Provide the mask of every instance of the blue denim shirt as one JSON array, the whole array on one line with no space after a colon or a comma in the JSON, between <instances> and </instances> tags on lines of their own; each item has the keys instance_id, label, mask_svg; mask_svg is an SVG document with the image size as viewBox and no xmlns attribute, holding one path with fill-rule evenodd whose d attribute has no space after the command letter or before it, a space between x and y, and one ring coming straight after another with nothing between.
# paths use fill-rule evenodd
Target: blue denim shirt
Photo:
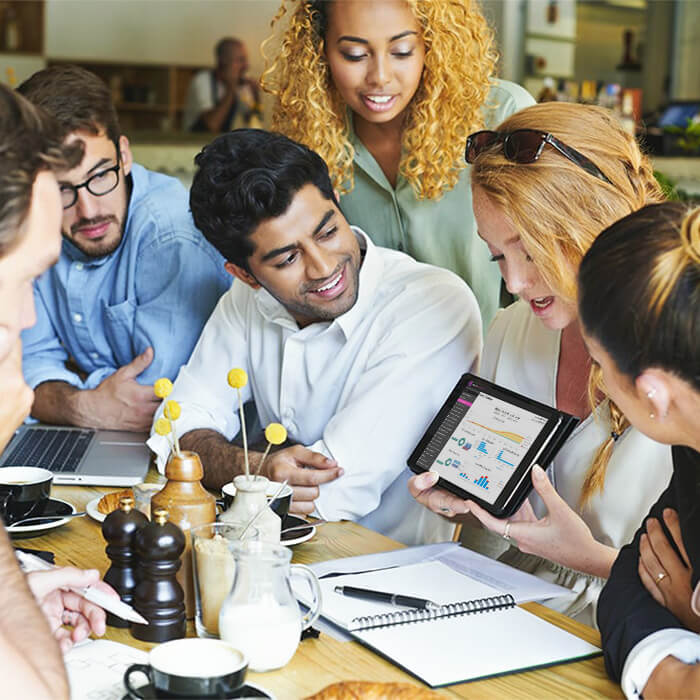
<instances>
[{"instance_id":1,"label":"blue denim shirt","mask_svg":"<svg viewBox=\"0 0 700 700\"><path fill-rule=\"evenodd\" d=\"M34 287L37 321L35 326L23 332L23 368L27 383L33 388L45 381L58 380L82 389L93 389L120 367L129 363L150 345L154 351L153 363L138 376L139 383L150 384L162 375L174 379L181 365L187 361L206 321L221 295L230 287L231 278L224 270L224 260L195 227L190 212L187 192L177 179L147 170L135 163L131 169L132 188L123 238L118 248L108 256L90 259L64 238L59 262L36 281ZM84 381L64 365L70 356L87 376Z\"/></svg>"}]
</instances>

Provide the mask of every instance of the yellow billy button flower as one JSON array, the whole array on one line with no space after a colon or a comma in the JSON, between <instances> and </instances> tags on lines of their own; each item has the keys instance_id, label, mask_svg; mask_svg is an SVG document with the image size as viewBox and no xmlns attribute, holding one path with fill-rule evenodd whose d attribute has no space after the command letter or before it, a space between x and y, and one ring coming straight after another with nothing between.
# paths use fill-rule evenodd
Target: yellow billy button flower
<instances>
[{"instance_id":1,"label":"yellow billy button flower","mask_svg":"<svg viewBox=\"0 0 700 700\"><path fill-rule=\"evenodd\" d=\"M174 400L168 400L165 405L164 410L164 414L166 418L172 421L176 420L180 417L181 413L181 408L178 402Z\"/></svg>"},{"instance_id":2,"label":"yellow billy button flower","mask_svg":"<svg viewBox=\"0 0 700 700\"><path fill-rule=\"evenodd\" d=\"M155 395L159 398L163 399L170 395L173 389L173 384L168 378L164 377L159 379L154 383L153 387Z\"/></svg>"},{"instance_id":3,"label":"yellow billy button flower","mask_svg":"<svg viewBox=\"0 0 700 700\"><path fill-rule=\"evenodd\" d=\"M287 438L287 432L284 426L278 423L270 423L265 430L265 437L269 443L276 445L283 444Z\"/></svg>"},{"instance_id":4,"label":"yellow billy button flower","mask_svg":"<svg viewBox=\"0 0 700 700\"><path fill-rule=\"evenodd\" d=\"M243 369L239 368L233 368L228 372L227 379L228 383L231 387L236 389L240 389L246 386L248 381L247 373Z\"/></svg>"},{"instance_id":5,"label":"yellow billy button flower","mask_svg":"<svg viewBox=\"0 0 700 700\"><path fill-rule=\"evenodd\" d=\"M166 418L159 418L156 422L154 427L156 434L163 436L168 435L171 431L171 425L170 421Z\"/></svg>"}]
</instances>

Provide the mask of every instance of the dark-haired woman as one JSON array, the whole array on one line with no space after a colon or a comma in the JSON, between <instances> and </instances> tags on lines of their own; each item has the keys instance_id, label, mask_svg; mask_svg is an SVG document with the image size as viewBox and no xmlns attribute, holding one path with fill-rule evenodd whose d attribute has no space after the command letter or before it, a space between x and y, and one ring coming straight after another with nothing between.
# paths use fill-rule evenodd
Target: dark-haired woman
<instances>
[{"instance_id":1,"label":"dark-haired woman","mask_svg":"<svg viewBox=\"0 0 700 700\"><path fill-rule=\"evenodd\" d=\"M700 697L700 519L700 208L690 211L678 202L648 206L616 223L599 236L583 260L579 274L579 309L585 339L593 360L600 365L607 390L634 426L656 441L673 445L673 475L670 483L638 530L632 543L621 549L599 601L598 616L609 674L620 680L627 697Z\"/></svg>"}]
</instances>

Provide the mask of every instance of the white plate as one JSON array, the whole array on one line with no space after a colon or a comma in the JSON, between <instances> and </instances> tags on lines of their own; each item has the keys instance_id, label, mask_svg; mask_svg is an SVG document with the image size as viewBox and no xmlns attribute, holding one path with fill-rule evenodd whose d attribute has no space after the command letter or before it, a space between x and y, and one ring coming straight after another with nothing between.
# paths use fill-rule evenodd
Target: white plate
<instances>
[{"instance_id":1,"label":"white plate","mask_svg":"<svg viewBox=\"0 0 700 700\"><path fill-rule=\"evenodd\" d=\"M89 516L95 520L99 522L103 522L107 514L101 513L98 509L98 504L102 496L98 496L86 504L86 510Z\"/></svg>"},{"instance_id":2,"label":"white plate","mask_svg":"<svg viewBox=\"0 0 700 700\"><path fill-rule=\"evenodd\" d=\"M34 536L40 534L44 531L54 529L63 525L71 520L71 518L64 517L57 520L44 523L39 523L32 525L22 525L8 526L6 529L9 534L16 537L23 537ZM78 512L74 505L61 499L53 498L49 498L50 502L62 504L70 509L70 513ZM43 515L51 515L51 510Z\"/></svg>"}]
</instances>

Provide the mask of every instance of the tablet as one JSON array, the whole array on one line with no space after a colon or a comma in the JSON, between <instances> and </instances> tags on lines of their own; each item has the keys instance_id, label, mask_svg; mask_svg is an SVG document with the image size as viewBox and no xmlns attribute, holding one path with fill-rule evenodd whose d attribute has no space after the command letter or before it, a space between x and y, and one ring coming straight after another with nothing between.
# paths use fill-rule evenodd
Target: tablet
<instances>
[{"instance_id":1,"label":"tablet","mask_svg":"<svg viewBox=\"0 0 700 700\"><path fill-rule=\"evenodd\" d=\"M497 517L509 517L517 511L531 489L530 469L537 463L545 469L578 423L578 418L470 374L464 374L409 458L408 464L413 472L434 471L440 476L438 485L463 498L473 500Z\"/></svg>"}]
</instances>

